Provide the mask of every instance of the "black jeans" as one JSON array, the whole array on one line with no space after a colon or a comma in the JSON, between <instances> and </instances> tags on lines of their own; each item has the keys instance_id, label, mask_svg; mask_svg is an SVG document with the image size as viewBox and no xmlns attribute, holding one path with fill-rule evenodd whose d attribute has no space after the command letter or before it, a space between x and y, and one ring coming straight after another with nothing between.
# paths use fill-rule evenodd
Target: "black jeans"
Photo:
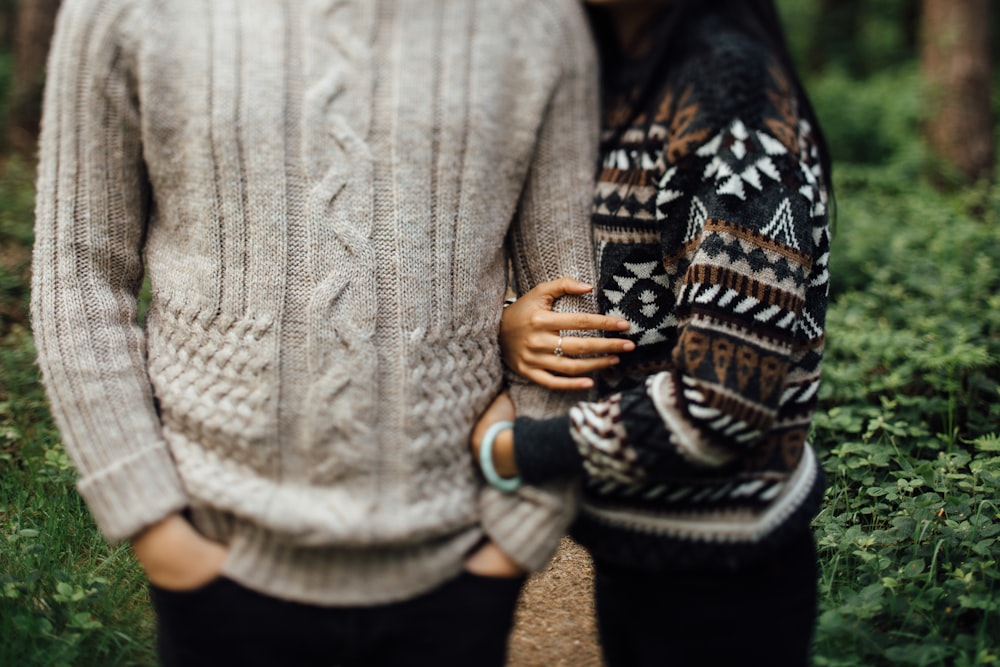
<instances>
[{"instance_id":1,"label":"black jeans","mask_svg":"<svg viewBox=\"0 0 1000 667\"><path fill-rule=\"evenodd\" d=\"M650 574L597 563L595 587L599 633L607 667L669 667L735 665L778 667L801 667L808 665L816 614L818 571L813 534L805 532L763 563L736 570L711 569L678 571Z\"/></svg>"},{"instance_id":2,"label":"black jeans","mask_svg":"<svg viewBox=\"0 0 1000 667\"><path fill-rule=\"evenodd\" d=\"M254 592L224 577L192 592L170 592L151 585L150 592L158 623L158 653L163 667L408 667L431 666L438 667L503 666L517 598L524 578L491 578L465 573L425 594L403 602L371 607L321 607L279 600Z\"/></svg>"}]
</instances>

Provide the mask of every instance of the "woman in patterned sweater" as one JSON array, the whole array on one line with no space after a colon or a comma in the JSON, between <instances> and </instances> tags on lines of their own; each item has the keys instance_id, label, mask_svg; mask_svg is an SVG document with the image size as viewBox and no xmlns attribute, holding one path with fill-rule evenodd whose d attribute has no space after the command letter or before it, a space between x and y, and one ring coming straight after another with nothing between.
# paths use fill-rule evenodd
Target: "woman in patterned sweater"
<instances>
[{"instance_id":1,"label":"woman in patterned sweater","mask_svg":"<svg viewBox=\"0 0 1000 667\"><path fill-rule=\"evenodd\" d=\"M537 286L504 311L503 338L506 363L525 378L556 388L581 388L592 382L581 374L600 368L599 400L579 404L566 416L544 420L517 418L504 395L483 415L472 440L486 478L501 488L574 476L582 479L582 506L572 535L594 555L600 636L608 665L807 664L816 604L816 555L809 524L823 497L822 473L807 440L819 384L828 286L830 164L821 130L792 65L771 0L591 1L591 17L602 53L604 96L601 160L592 216L601 274L596 297L605 317L557 314L547 308L556 297L591 289L568 279ZM561 332L588 328L627 331L609 338L562 337Z\"/></svg>"}]
</instances>

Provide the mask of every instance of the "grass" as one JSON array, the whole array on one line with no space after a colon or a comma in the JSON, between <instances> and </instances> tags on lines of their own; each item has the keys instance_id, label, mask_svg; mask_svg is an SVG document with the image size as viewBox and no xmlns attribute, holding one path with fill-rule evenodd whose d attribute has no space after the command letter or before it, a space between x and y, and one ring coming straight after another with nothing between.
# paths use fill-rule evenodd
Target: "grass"
<instances>
[{"instance_id":1,"label":"grass","mask_svg":"<svg viewBox=\"0 0 1000 667\"><path fill-rule=\"evenodd\" d=\"M818 666L895 665L1000 665L1000 360L1000 188L983 186L940 194L923 184L928 161L915 137L919 114L916 71L906 66L860 81L833 70L811 86L837 161L838 218L832 264L833 283L824 384L813 436L829 481L826 504L814 523L821 556L821 598L814 659ZM151 617L139 568L126 548L104 543L73 488L74 474L49 416L33 364L34 353L26 319L28 252L31 240L31 171L11 161L0 179L0 665L151 665Z\"/></svg>"},{"instance_id":2,"label":"grass","mask_svg":"<svg viewBox=\"0 0 1000 667\"><path fill-rule=\"evenodd\" d=\"M72 667L153 664L151 649L152 628L141 572L126 546L109 546L100 536L74 488L74 472L49 416L33 363L34 351L29 332L20 324L7 325L0 348L0 500L0 664L24 667Z\"/></svg>"},{"instance_id":3,"label":"grass","mask_svg":"<svg viewBox=\"0 0 1000 667\"><path fill-rule=\"evenodd\" d=\"M127 546L110 546L101 538L74 487L75 475L49 414L34 362L34 347L26 323L32 196L30 169L16 161L8 162L0 178L0 664L22 667L75 667L155 664L152 654L152 624L141 571Z\"/></svg>"}]
</instances>

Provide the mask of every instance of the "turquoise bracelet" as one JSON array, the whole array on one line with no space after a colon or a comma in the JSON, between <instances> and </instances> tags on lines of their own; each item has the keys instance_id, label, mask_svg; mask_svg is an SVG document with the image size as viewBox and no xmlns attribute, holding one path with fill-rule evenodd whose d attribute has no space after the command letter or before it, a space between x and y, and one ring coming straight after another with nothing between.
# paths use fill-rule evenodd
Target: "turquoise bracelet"
<instances>
[{"instance_id":1,"label":"turquoise bracelet","mask_svg":"<svg viewBox=\"0 0 1000 667\"><path fill-rule=\"evenodd\" d=\"M479 462L482 473L489 484L502 492L509 493L514 491L521 487L523 481L520 475L510 478L501 477L495 469L493 461L493 448L495 439L500 432L506 429L513 428L513 422L507 421L499 421L489 427L483 437L479 452Z\"/></svg>"}]
</instances>

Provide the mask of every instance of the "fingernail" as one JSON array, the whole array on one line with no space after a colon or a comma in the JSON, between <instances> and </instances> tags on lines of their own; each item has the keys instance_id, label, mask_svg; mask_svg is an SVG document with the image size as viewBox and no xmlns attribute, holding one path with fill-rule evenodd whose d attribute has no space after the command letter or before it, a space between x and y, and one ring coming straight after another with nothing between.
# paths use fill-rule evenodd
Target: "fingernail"
<instances>
[{"instance_id":1,"label":"fingernail","mask_svg":"<svg viewBox=\"0 0 1000 667\"><path fill-rule=\"evenodd\" d=\"M635 345L634 343L630 341L626 341L622 346L623 351L631 351L635 349Z\"/></svg>"},{"instance_id":2,"label":"fingernail","mask_svg":"<svg viewBox=\"0 0 1000 667\"><path fill-rule=\"evenodd\" d=\"M610 357L609 360L609 364L612 365L616 365L620 363L620 359L617 357Z\"/></svg>"},{"instance_id":3,"label":"fingernail","mask_svg":"<svg viewBox=\"0 0 1000 667\"><path fill-rule=\"evenodd\" d=\"M626 320L619 320L617 323L618 328L622 330L626 330L630 328L630 323Z\"/></svg>"},{"instance_id":4,"label":"fingernail","mask_svg":"<svg viewBox=\"0 0 1000 667\"><path fill-rule=\"evenodd\" d=\"M580 384L580 388L584 389L588 389L592 387L594 383L593 382L592 380L587 379L585 380L581 380Z\"/></svg>"}]
</instances>

